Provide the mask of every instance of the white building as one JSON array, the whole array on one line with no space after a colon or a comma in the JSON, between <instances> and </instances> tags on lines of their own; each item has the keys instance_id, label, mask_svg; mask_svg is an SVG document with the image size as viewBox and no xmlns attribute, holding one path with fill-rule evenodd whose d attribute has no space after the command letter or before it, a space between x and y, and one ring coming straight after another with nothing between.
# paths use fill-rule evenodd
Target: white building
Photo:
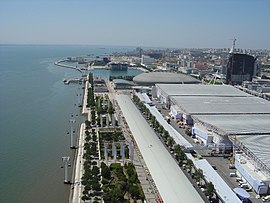
<instances>
[{"instance_id":1,"label":"white building","mask_svg":"<svg viewBox=\"0 0 270 203\"><path fill-rule=\"evenodd\" d=\"M182 120L185 124L192 125L192 134L209 148L214 147L219 151L236 149L241 152L241 156L235 155L235 166L237 170L237 174L251 187L259 194L266 194L270 192L269 188L270 174L270 150L269 146L270 140L270 105L269 101L248 94L228 85L216 85L172 84L156 84L156 94L161 103L169 108L171 116L176 119Z\"/></svg>"}]
</instances>

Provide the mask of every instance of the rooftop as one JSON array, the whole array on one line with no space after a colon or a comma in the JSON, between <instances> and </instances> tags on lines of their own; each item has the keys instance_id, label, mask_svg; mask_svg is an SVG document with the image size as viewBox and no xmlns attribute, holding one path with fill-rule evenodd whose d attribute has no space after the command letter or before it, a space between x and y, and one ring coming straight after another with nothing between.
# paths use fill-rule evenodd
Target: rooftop
<instances>
[{"instance_id":1,"label":"rooftop","mask_svg":"<svg viewBox=\"0 0 270 203\"><path fill-rule=\"evenodd\" d=\"M227 203L240 203L242 202L237 196L224 181L219 175L208 162L204 159L200 160L196 160L194 163L196 167L202 169L204 175L206 179L207 180L213 183L214 186L216 191L222 200Z\"/></svg>"},{"instance_id":2,"label":"rooftop","mask_svg":"<svg viewBox=\"0 0 270 203\"><path fill-rule=\"evenodd\" d=\"M270 169L270 158L269 160L270 154L270 150L269 146L270 140L270 134L266 135L255 135L249 136L251 135L245 135L237 136L237 138L236 139L241 142L244 146L248 148L249 152L250 151L259 159ZM263 149L265 150L262 150Z\"/></svg>"},{"instance_id":3,"label":"rooftop","mask_svg":"<svg viewBox=\"0 0 270 203\"><path fill-rule=\"evenodd\" d=\"M122 79L115 79L114 78L113 83L120 85L118 84L129 85L133 85L135 84L131 81L126 80Z\"/></svg>"},{"instance_id":4,"label":"rooftop","mask_svg":"<svg viewBox=\"0 0 270 203\"><path fill-rule=\"evenodd\" d=\"M192 114L203 114L207 115L214 114L270 114L270 103L264 99L253 96L251 97L231 97L225 96L221 97L217 96L171 96L171 100L176 104L185 112Z\"/></svg>"},{"instance_id":5,"label":"rooftop","mask_svg":"<svg viewBox=\"0 0 270 203\"><path fill-rule=\"evenodd\" d=\"M203 203L203 199L199 195L193 186L179 167L166 149L158 138L153 130L148 124L139 111L132 102L130 98L126 95L117 95L116 98L131 131L136 141L136 143L153 178L159 192L162 198L165 203L182 203L186 202L193 203Z\"/></svg>"},{"instance_id":6,"label":"rooftop","mask_svg":"<svg viewBox=\"0 0 270 203\"><path fill-rule=\"evenodd\" d=\"M149 110L151 113L151 114L155 116L157 120L164 128L164 129L168 131L171 137L173 137L175 142L181 146L185 147L187 149L192 149L193 147L194 146L190 143L178 132L167 122L156 108L157 107L153 106L146 105Z\"/></svg>"},{"instance_id":7,"label":"rooftop","mask_svg":"<svg viewBox=\"0 0 270 203\"><path fill-rule=\"evenodd\" d=\"M143 73L138 75L133 78L133 81L138 84L143 84L154 85L157 83L162 83L181 84L191 84L202 83L198 80L188 75L176 73L168 72L150 72L148 73Z\"/></svg>"},{"instance_id":8,"label":"rooftop","mask_svg":"<svg viewBox=\"0 0 270 203\"><path fill-rule=\"evenodd\" d=\"M213 128L217 128L222 131L226 134L246 135L251 134L270 134L270 127L269 123L270 119L270 115L269 114L265 114L257 115L250 114L248 115L197 115L193 117L196 120L202 122L206 125L212 126Z\"/></svg>"},{"instance_id":9,"label":"rooftop","mask_svg":"<svg viewBox=\"0 0 270 203\"><path fill-rule=\"evenodd\" d=\"M232 86L228 85L210 85L196 84L198 85L192 84L184 84L186 85L178 84L156 84L157 88L159 89L165 94L169 96L217 96L238 97L247 97L252 96Z\"/></svg>"}]
</instances>

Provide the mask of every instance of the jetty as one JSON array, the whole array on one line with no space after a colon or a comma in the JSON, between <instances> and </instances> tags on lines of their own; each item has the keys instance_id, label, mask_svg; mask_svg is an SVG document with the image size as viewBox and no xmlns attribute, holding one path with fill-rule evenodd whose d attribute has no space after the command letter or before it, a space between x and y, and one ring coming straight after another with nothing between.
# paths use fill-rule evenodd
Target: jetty
<instances>
[{"instance_id":1,"label":"jetty","mask_svg":"<svg viewBox=\"0 0 270 203\"><path fill-rule=\"evenodd\" d=\"M59 60L54 63L54 64L58 66L67 68L74 69L78 71L83 75L85 73L81 70L83 69L78 68L77 66L73 66L65 64L62 63L68 61L69 60L65 59L63 60Z\"/></svg>"}]
</instances>

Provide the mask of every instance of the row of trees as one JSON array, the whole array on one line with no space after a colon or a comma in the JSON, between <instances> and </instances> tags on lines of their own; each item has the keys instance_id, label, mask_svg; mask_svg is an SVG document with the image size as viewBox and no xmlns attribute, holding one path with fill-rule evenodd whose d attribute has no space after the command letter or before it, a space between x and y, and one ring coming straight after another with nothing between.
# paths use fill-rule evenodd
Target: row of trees
<instances>
[{"instance_id":1,"label":"row of trees","mask_svg":"<svg viewBox=\"0 0 270 203\"><path fill-rule=\"evenodd\" d=\"M88 91L87 98L87 107L91 107L91 109L95 107L94 92L94 82L93 75L91 72L89 75L89 80L90 86L87 91Z\"/></svg>"},{"instance_id":2,"label":"row of trees","mask_svg":"<svg viewBox=\"0 0 270 203\"><path fill-rule=\"evenodd\" d=\"M188 159L184 151L179 144L176 144L174 140L164 128L157 120L155 116L153 116L149 110L139 98L135 95L133 95L133 100L134 102L142 113L151 124L153 128L156 132L158 134L161 136L164 142L171 149L169 150L173 150L174 155L179 164L179 166L182 166L185 162L187 166L187 170L190 174L192 178L196 180L199 184L203 184L201 180L204 180L203 182L207 184L203 185L206 189L205 190L205 195L209 197L210 198L212 198L215 192L214 185L210 182L206 182L203 178L204 178L203 173L201 169L196 169L193 164L192 160ZM194 171L193 173L191 172Z\"/></svg>"},{"instance_id":3,"label":"row of trees","mask_svg":"<svg viewBox=\"0 0 270 203\"><path fill-rule=\"evenodd\" d=\"M99 156L98 155L97 142L97 137L95 129L91 129L90 123L87 119L87 121L85 121L87 127L88 125L89 127L85 132L86 137L85 140L84 148L85 152L83 156L84 160L84 173L82 179L82 185L84 185L84 189L82 199L83 201L90 200L93 198L93 202L98 203L96 202L100 202L102 193L101 188L100 179L101 179L99 166L98 168L97 163L94 159Z\"/></svg>"},{"instance_id":4,"label":"row of trees","mask_svg":"<svg viewBox=\"0 0 270 203\"><path fill-rule=\"evenodd\" d=\"M139 98L135 95L133 95L133 100L135 104L136 104L138 108L143 114L146 118L151 124L153 128L157 133L158 134L162 137L165 144L171 149L172 149L175 144L175 142L174 138L170 136L168 131L164 129L164 127L157 121L156 117L152 115L148 108L145 106L143 102L141 102Z\"/></svg>"},{"instance_id":5,"label":"row of trees","mask_svg":"<svg viewBox=\"0 0 270 203\"><path fill-rule=\"evenodd\" d=\"M93 74L91 73L89 73L89 82L92 88L93 86L94 88L94 81Z\"/></svg>"}]
</instances>

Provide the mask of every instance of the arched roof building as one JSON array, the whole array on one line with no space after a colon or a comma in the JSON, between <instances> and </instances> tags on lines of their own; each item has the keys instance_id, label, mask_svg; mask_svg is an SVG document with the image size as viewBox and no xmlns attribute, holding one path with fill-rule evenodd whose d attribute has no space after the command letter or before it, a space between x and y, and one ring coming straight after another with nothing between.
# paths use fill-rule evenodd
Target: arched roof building
<instances>
[{"instance_id":1,"label":"arched roof building","mask_svg":"<svg viewBox=\"0 0 270 203\"><path fill-rule=\"evenodd\" d=\"M134 83L135 83L138 85L152 86L158 83L169 84L197 84L202 82L188 75L178 73L166 72L150 72L148 73L143 73L138 75L133 78Z\"/></svg>"}]
</instances>

